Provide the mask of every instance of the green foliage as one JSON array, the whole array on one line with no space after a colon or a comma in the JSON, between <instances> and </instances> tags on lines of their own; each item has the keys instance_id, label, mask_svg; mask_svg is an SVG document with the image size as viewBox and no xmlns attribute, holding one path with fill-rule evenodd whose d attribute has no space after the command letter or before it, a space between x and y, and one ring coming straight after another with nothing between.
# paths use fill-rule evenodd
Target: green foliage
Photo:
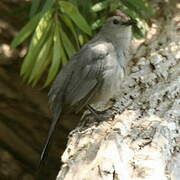
<instances>
[{"instance_id":1,"label":"green foliage","mask_svg":"<svg viewBox=\"0 0 180 180\"><path fill-rule=\"evenodd\" d=\"M23 42L26 38L30 36L35 29L39 21L42 14L40 13L39 13L33 17L22 29L18 34L14 40L12 41L11 45L12 47L16 47Z\"/></svg>"},{"instance_id":2,"label":"green foliage","mask_svg":"<svg viewBox=\"0 0 180 180\"><path fill-rule=\"evenodd\" d=\"M32 0L29 16L29 21L15 37L12 43L12 47L16 47L32 34L28 52L23 62L21 70L21 74L26 81L33 86L35 85L42 76L48 74L44 85L45 87L50 84L55 77L62 65L66 64L68 59L72 57L82 44L86 42L100 27L110 12L116 9L121 9L138 21L138 25L134 28L136 37L143 37L146 33L148 29L147 23L152 15L154 14L153 10L147 2L146 0L88 0L85 2L81 0Z\"/></svg>"},{"instance_id":3,"label":"green foliage","mask_svg":"<svg viewBox=\"0 0 180 180\"><path fill-rule=\"evenodd\" d=\"M89 35L91 35L91 29L84 18L80 13L78 9L71 3L64 1L60 1L59 3L61 11L62 12L69 16L72 20L81 30Z\"/></svg>"}]
</instances>

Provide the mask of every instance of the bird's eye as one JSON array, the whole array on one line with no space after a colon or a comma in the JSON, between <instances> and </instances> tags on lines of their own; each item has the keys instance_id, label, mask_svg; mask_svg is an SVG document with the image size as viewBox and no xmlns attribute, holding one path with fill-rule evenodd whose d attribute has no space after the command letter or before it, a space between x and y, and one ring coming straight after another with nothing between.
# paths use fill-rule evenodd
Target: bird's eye
<instances>
[{"instance_id":1,"label":"bird's eye","mask_svg":"<svg viewBox=\"0 0 180 180\"><path fill-rule=\"evenodd\" d=\"M116 19L114 19L113 22L113 24L119 24L119 21Z\"/></svg>"}]
</instances>

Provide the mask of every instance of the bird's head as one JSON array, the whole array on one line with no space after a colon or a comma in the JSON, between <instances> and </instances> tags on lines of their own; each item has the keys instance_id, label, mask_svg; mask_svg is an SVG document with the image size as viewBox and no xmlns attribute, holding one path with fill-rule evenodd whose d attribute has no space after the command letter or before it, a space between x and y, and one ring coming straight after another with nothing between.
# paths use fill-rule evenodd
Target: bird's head
<instances>
[{"instance_id":1,"label":"bird's head","mask_svg":"<svg viewBox=\"0 0 180 180\"><path fill-rule=\"evenodd\" d=\"M126 38L131 37L132 34L131 29L132 25L134 25L136 24L136 20L133 19L121 11L119 10L115 10L117 11L112 12L110 17L106 20L101 30L101 32L106 33L107 36L109 36L120 39L121 38Z\"/></svg>"}]
</instances>

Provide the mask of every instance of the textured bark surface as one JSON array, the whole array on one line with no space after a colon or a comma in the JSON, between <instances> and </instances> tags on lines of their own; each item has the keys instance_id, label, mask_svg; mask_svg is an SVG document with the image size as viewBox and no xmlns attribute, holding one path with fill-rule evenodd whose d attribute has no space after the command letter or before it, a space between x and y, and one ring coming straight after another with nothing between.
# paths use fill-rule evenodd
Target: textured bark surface
<instances>
[{"instance_id":1,"label":"textured bark surface","mask_svg":"<svg viewBox=\"0 0 180 180\"><path fill-rule=\"evenodd\" d=\"M56 180L91 180L104 179L131 180L142 179L151 180L156 179L165 180L169 179L176 180L180 180L180 156L179 152L180 146L180 134L179 130L180 122L180 39L179 35L180 25L180 16L177 15L180 8L177 1L172 1L166 2L162 1L158 1L159 4L154 7L158 9L158 14L152 25L152 27L147 36L147 40L140 45L133 56L130 66L130 74L125 80L121 94L118 98L113 107L106 111L107 121L96 122L91 115L87 115L75 130L70 134L67 147L62 157L63 164ZM114 114L112 119L107 117Z\"/></svg>"}]
</instances>

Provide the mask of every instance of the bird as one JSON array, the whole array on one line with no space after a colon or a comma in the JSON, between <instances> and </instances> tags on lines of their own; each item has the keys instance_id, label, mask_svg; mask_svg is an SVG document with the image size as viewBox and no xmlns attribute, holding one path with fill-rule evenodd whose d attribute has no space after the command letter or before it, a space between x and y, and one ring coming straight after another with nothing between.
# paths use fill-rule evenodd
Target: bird
<instances>
[{"instance_id":1,"label":"bird","mask_svg":"<svg viewBox=\"0 0 180 180\"><path fill-rule=\"evenodd\" d=\"M114 96L118 93L125 75L127 67L128 59L128 50L130 46L132 37L132 25L136 24L136 21L121 11L118 11L106 20L99 32L76 53L61 70L58 74L53 83L50 89L49 94L49 100L51 105L52 113L52 123L48 135L46 142L42 151L39 164L41 165L48 153L48 150L50 145L59 120L62 114L77 114L87 109L91 111L95 110L91 107L91 104L97 104L101 102L107 102L110 98Z\"/></svg>"}]
</instances>

